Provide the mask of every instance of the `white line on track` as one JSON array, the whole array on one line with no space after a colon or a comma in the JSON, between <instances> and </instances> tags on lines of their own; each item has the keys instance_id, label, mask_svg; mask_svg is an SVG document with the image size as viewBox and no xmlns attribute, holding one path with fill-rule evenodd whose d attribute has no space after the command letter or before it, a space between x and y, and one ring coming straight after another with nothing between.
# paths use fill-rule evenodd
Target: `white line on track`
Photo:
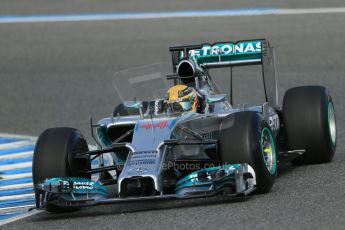
<instances>
[{"instance_id":1,"label":"white line on track","mask_svg":"<svg viewBox=\"0 0 345 230\"><path fill-rule=\"evenodd\" d=\"M24 157L31 156L33 155L33 151L26 151L28 152L23 152L15 154L0 155L0 160L14 159Z\"/></svg>"},{"instance_id":2,"label":"white line on track","mask_svg":"<svg viewBox=\"0 0 345 230\"><path fill-rule=\"evenodd\" d=\"M0 201L15 200L21 199L32 198L36 195L33 194L23 194L19 195L15 195L5 196L0 197Z\"/></svg>"},{"instance_id":3,"label":"white line on track","mask_svg":"<svg viewBox=\"0 0 345 230\"><path fill-rule=\"evenodd\" d=\"M32 162L23 162L25 163L20 163L14 164L4 165L0 166L0 172L3 171L15 169L17 169L31 167L32 167Z\"/></svg>"},{"instance_id":4,"label":"white line on track","mask_svg":"<svg viewBox=\"0 0 345 230\"><path fill-rule=\"evenodd\" d=\"M33 187L33 183L24 183L20 184L8 185L0 186L0 191L7 190L26 188L30 188Z\"/></svg>"},{"instance_id":5,"label":"white line on track","mask_svg":"<svg viewBox=\"0 0 345 230\"><path fill-rule=\"evenodd\" d=\"M0 23L24 23L47 22L62 22L95 21L120 20L139 19L150 19L173 18L186 18L209 17L219 17L242 16L274 15L286 15L309 14L318 14L341 13L345 13L345 7L339 7L337 8L315 8L293 9L265 8L239 9L204 10L183 11L167 12L149 12L127 13L109 13L87 14L83 14L81 13L77 14L45 15L36 15L22 16L18 15L14 16L0 16Z\"/></svg>"},{"instance_id":6,"label":"white line on track","mask_svg":"<svg viewBox=\"0 0 345 230\"><path fill-rule=\"evenodd\" d=\"M6 207L0 208L0 211L3 211L16 209L27 208L35 206L34 204L32 205L22 205L10 207Z\"/></svg>"},{"instance_id":7,"label":"white line on track","mask_svg":"<svg viewBox=\"0 0 345 230\"><path fill-rule=\"evenodd\" d=\"M35 210L28 212L27 211L30 207L34 207L34 204L20 205L19 203L9 207L1 207L0 212L3 214L7 212L24 212L11 218L5 219L0 221L0 226L4 225L11 222L30 216L34 215L40 212L40 211ZM0 150L3 150L34 145L37 137L21 135L16 135L0 133L0 138L9 138L18 139L18 141L14 142L5 143L0 145ZM32 162L22 162L24 163L9 164L0 166L0 172L3 172L7 170L19 169L24 168L28 168L32 166ZM22 184L4 185L0 186L0 191L3 191L19 189L32 188L34 184L30 183L20 183ZM0 160L13 159L30 156L33 155L33 151L27 151L23 152L14 153L10 154L0 155ZM20 194L14 195L4 196L0 197L0 203L10 200L18 200L32 198L34 197L34 194ZM8 175L0 175L3 179L11 179L28 178L32 177L31 172L26 173L20 173Z\"/></svg>"},{"instance_id":8,"label":"white line on track","mask_svg":"<svg viewBox=\"0 0 345 230\"><path fill-rule=\"evenodd\" d=\"M0 144L0 150L15 148L27 146L29 146L35 144L31 141L25 140L24 141L20 141L3 144Z\"/></svg>"},{"instance_id":9,"label":"white line on track","mask_svg":"<svg viewBox=\"0 0 345 230\"><path fill-rule=\"evenodd\" d=\"M21 173L9 175L1 175L1 178L6 180L7 179L15 179L26 178L30 178L32 177L32 173L30 172L28 173Z\"/></svg>"},{"instance_id":10,"label":"white line on track","mask_svg":"<svg viewBox=\"0 0 345 230\"><path fill-rule=\"evenodd\" d=\"M4 133L0 133L0 138L9 138L24 139L29 139L34 141L37 140L37 137L32 136L20 135L12 134ZM1 15L0 17L1 19Z\"/></svg>"},{"instance_id":11,"label":"white line on track","mask_svg":"<svg viewBox=\"0 0 345 230\"><path fill-rule=\"evenodd\" d=\"M314 8L296 9L277 9L273 12L270 14L277 15L286 15L305 14L315 14L340 13L345 13L345 7L338 7L336 8Z\"/></svg>"}]
</instances>

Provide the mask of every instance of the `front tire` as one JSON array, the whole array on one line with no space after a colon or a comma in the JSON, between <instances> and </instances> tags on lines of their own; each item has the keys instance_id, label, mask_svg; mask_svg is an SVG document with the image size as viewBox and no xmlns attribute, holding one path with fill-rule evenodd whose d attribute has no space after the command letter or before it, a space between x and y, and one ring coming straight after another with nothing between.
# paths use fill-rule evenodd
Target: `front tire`
<instances>
[{"instance_id":1,"label":"front tire","mask_svg":"<svg viewBox=\"0 0 345 230\"><path fill-rule=\"evenodd\" d=\"M317 86L303 86L301 87L291 88L285 94L283 102L283 118L285 134L287 145L290 150L297 150L304 149L306 152L292 162L296 164L312 164L325 163L331 161L334 155L336 148L336 126L334 105L331 97L328 91L325 87Z\"/></svg>"},{"instance_id":2,"label":"front tire","mask_svg":"<svg viewBox=\"0 0 345 230\"><path fill-rule=\"evenodd\" d=\"M222 121L220 140L220 156L223 164L248 163L254 170L256 175L257 193L265 193L269 192L273 184L277 174L277 167L276 144L270 128L266 121L260 115L255 112L250 112L242 112L231 114Z\"/></svg>"},{"instance_id":3,"label":"front tire","mask_svg":"<svg viewBox=\"0 0 345 230\"><path fill-rule=\"evenodd\" d=\"M89 156L76 157L76 153L88 152L88 146L86 141L78 130L71 128L61 127L63 128L53 128L45 130L39 137L34 151L32 171L34 188L40 183L43 183L47 178L66 177L82 177L90 179L90 175L83 173L82 171L90 170L91 166ZM54 207L48 206L46 211L55 212L66 211L66 209L62 209L55 206ZM38 191L35 189L36 206L39 207L39 202Z\"/></svg>"}]
</instances>

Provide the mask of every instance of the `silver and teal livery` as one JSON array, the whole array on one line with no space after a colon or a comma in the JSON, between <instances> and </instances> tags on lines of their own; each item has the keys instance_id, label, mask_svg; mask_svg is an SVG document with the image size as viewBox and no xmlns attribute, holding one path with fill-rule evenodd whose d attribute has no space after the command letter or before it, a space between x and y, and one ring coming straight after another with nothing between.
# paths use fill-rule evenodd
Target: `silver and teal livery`
<instances>
[{"instance_id":1,"label":"silver and teal livery","mask_svg":"<svg viewBox=\"0 0 345 230\"><path fill-rule=\"evenodd\" d=\"M66 139L66 147L78 142L64 153L62 168L58 173L40 170L37 156L48 159L50 153L48 144L38 143L34 155L34 180L40 183L35 183L37 208L54 211L58 208L79 207L93 205L144 200L169 199L183 199L221 195L234 196L248 195L253 192L266 193L272 188L279 166L291 161L298 163L321 163L331 160L336 147L336 130L334 106L326 88L316 87L290 90L284 98L284 109L278 103L278 93L275 72L273 47L264 38L244 41L208 43L193 45L170 46L172 60L173 74L164 76L164 82L171 79L174 86L185 85L194 91L198 108L194 111L174 110L177 102L172 102L163 97L144 99L136 94L150 91L151 85L158 81L160 74L156 72L146 72L144 68L134 68L124 75L117 76L117 83L124 82L128 83L126 87L113 84L118 91L126 91L118 95L122 100L110 117L103 118L95 124L90 120L91 133L97 145L97 149L89 151L86 142L77 130L56 129L51 132L70 132L73 139ZM212 80L209 69L222 67L231 68L245 65L257 65L261 67L266 102L260 105L249 106L245 104L235 106L233 102L232 70L230 74L230 95L225 94L217 88ZM303 109L312 105L312 110L320 107L305 99L323 98L322 106L321 113L326 113L319 122L323 131L321 138L300 123L299 119L308 124L310 113L304 113ZM305 135L310 136L309 140L325 140L321 147L313 148L314 144L301 142ZM312 161L312 150L325 149L330 155L325 157L320 155ZM36 173L43 171L48 175L66 173L50 179ZM45 141L54 134L43 133L39 141ZM145 85L145 89L132 89L136 85ZM91 167L92 160L98 160L98 166ZM49 140L52 146L57 146L53 140ZM317 93L323 97L312 96ZM127 93L136 93L129 97Z\"/></svg>"}]
</instances>

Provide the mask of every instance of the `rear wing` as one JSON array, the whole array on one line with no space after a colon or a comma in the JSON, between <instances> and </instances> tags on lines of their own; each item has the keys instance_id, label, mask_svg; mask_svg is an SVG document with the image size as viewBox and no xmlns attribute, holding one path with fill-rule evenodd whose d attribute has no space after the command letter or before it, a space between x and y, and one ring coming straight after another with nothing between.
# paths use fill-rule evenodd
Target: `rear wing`
<instances>
[{"instance_id":1,"label":"rear wing","mask_svg":"<svg viewBox=\"0 0 345 230\"><path fill-rule=\"evenodd\" d=\"M189 45L173 46L169 48L172 56L173 71L176 73L176 68L180 61L187 59L193 61L198 66L202 68L213 68L228 67L250 65L262 65L262 70L263 80L266 100L271 106L278 107L278 96L274 62L274 50L266 39L256 39L254 40L247 40L235 42L219 42L211 44L205 43L198 45Z\"/></svg>"}]
</instances>

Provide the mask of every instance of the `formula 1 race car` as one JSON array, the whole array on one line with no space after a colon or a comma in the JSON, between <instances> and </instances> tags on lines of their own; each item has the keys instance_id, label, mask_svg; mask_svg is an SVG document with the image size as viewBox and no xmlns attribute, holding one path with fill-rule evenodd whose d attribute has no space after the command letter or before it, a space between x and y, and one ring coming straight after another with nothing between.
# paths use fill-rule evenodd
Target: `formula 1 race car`
<instances>
[{"instance_id":1,"label":"formula 1 race car","mask_svg":"<svg viewBox=\"0 0 345 230\"><path fill-rule=\"evenodd\" d=\"M91 134L97 145L97 149L89 150L89 146L79 130L71 128L49 128L40 135L35 148L33 162L33 177L37 208L53 212L73 210L79 207L102 204L142 200L179 199L214 196L241 196L253 193L266 193L270 191L277 174L278 166L287 162L298 164L317 164L331 161L336 149L336 126L334 105L329 91L323 86L303 86L289 89L285 94L281 108L278 103L278 95L275 74L273 49L265 39L195 45L170 46L173 74L163 76L159 71L149 73L140 68L135 68L125 74L116 75L114 85L122 100L115 108L113 115L94 124L90 116ZM241 105L235 108L233 101L233 89L232 74L230 74L230 94L223 94L214 83L210 73L210 69L223 67L228 69L247 65L257 65L261 66L265 98L265 102L257 106ZM158 79L169 83L168 87L157 89L152 82L158 82ZM164 91L164 96L157 96L159 91ZM141 93L153 95L140 97ZM123 81L128 85L122 86ZM155 65L149 67L155 69Z\"/></svg>"}]
</instances>

